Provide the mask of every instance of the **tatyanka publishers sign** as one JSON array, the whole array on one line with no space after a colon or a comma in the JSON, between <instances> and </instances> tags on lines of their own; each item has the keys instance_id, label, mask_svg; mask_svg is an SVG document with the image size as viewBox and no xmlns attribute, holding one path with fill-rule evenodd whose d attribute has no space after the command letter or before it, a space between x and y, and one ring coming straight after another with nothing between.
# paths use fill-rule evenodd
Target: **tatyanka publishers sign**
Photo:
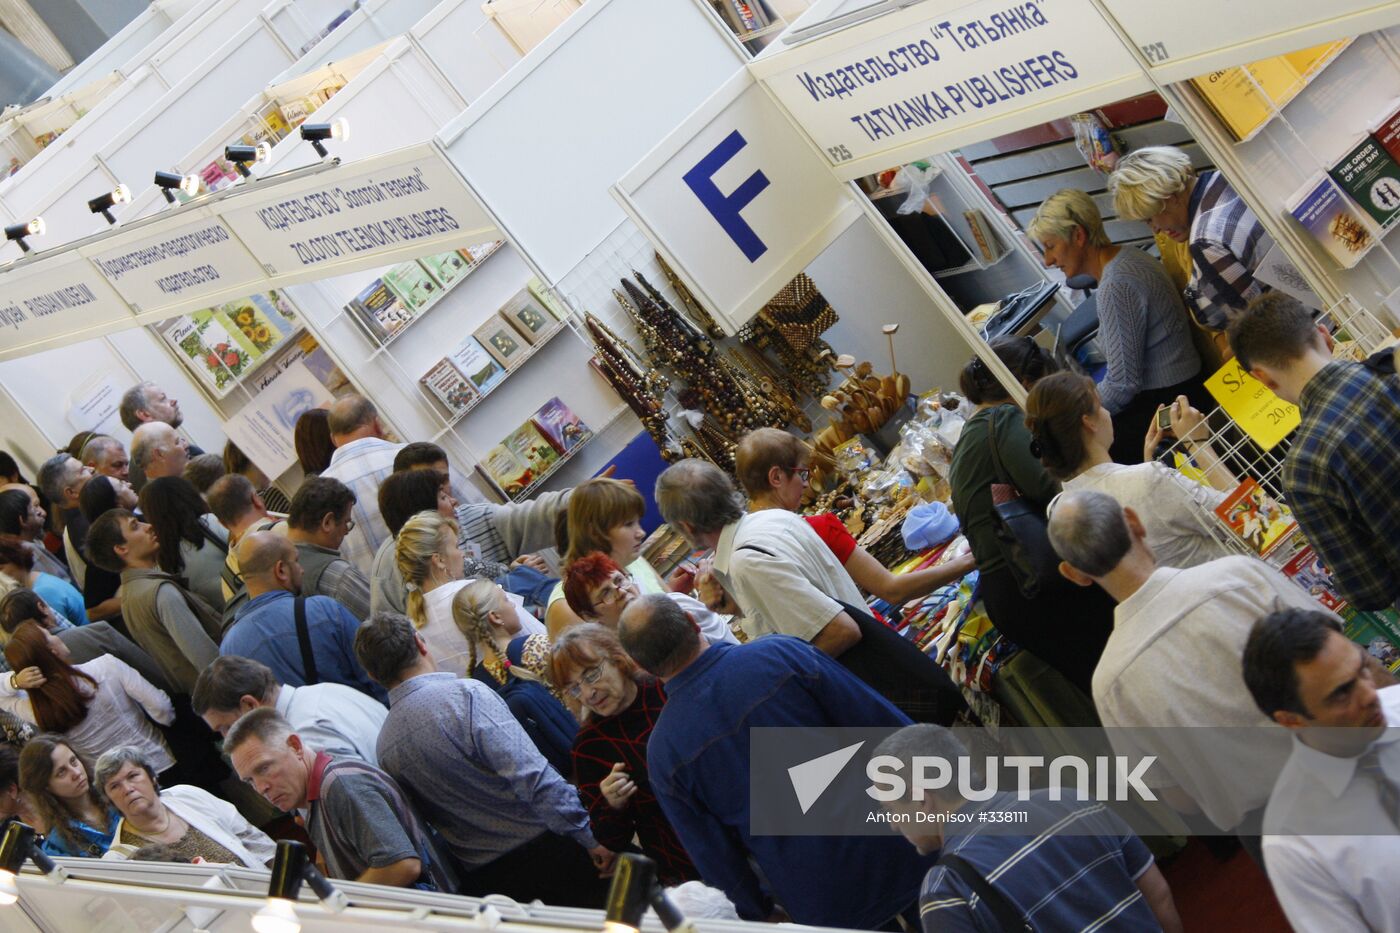
<instances>
[{"instance_id":1,"label":"tatyanka publishers sign","mask_svg":"<svg viewBox=\"0 0 1400 933\"><path fill-rule=\"evenodd\" d=\"M225 220L263 264L269 276L295 275L302 270L316 270L310 277L337 274L335 266L356 262L366 256L384 257L380 264L391 262L396 249L408 256L429 253L433 244L464 245L494 233L497 228L434 146L427 144L366 160L364 172L330 182L318 174L278 187L268 199L251 198L221 211Z\"/></svg>"},{"instance_id":2,"label":"tatyanka publishers sign","mask_svg":"<svg viewBox=\"0 0 1400 933\"><path fill-rule=\"evenodd\" d=\"M95 333L131 322L132 316L126 305L91 265L75 251L5 273L0 291L0 360L43 349L50 343L77 333Z\"/></svg>"},{"instance_id":3,"label":"tatyanka publishers sign","mask_svg":"<svg viewBox=\"0 0 1400 933\"><path fill-rule=\"evenodd\" d=\"M1055 118L1095 102L1078 100L1088 94L1118 93L1120 82L1147 84L1129 51L1088 0L990 0L931 14L925 9L943 4L919 4L790 51L755 61L750 66L818 145L843 178L872 171L864 161L916 146L903 161L939 153L967 141L938 139L989 122L994 125L974 131L979 139L1020 128L996 122L1027 110L1025 126Z\"/></svg>"},{"instance_id":4,"label":"tatyanka publishers sign","mask_svg":"<svg viewBox=\"0 0 1400 933\"><path fill-rule=\"evenodd\" d=\"M264 276L256 261L219 218L210 217L174 227L159 225L159 230L134 230L131 236L115 238L118 245L90 255L89 259L138 314L157 311L176 305L183 307L210 305L255 291Z\"/></svg>"}]
</instances>

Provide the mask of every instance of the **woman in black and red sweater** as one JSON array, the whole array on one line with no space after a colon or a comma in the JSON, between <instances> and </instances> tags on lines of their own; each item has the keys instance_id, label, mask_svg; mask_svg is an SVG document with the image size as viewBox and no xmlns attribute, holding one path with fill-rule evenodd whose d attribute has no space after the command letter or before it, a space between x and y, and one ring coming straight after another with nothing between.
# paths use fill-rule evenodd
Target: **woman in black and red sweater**
<instances>
[{"instance_id":1,"label":"woman in black and red sweater","mask_svg":"<svg viewBox=\"0 0 1400 933\"><path fill-rule=\"evenodd\" d=\"M551 658L553 681L588 711L572 748L573 780L590 815L592 832L600 844L616 851L631 849L634 835L640 840L642 852L656 862L659 880L667 887L700 877L650 788L646 767L647 741L666 701L661 681L644 674L623 649L614 631L592 622L565 631L554 644Z\"/></svg>"}]
</instances>

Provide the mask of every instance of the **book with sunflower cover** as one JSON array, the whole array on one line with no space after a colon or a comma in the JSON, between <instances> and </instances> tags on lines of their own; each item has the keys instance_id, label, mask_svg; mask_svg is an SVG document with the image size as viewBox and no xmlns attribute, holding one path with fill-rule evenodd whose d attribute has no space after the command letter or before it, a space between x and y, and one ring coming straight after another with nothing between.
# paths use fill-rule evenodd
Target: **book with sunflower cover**
<instances>
[{"instance_id":1,"label":"book with sunflower cover","mask_svg":"<svg viewBox=\"0 0 1400 933\"><path fill-rule=\"evenodd\" d=\"M223 305L219 309L238 334L242 336L254 359L258 359L274 349L285 339L292 329L290 323L266 296L258 294Z\"/></svg>"}]
</instances>

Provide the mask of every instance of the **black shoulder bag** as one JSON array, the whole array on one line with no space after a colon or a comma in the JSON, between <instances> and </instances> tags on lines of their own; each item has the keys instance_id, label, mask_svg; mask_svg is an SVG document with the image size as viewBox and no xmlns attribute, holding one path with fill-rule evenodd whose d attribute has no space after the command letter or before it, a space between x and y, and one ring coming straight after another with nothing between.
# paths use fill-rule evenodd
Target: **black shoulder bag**
<instances>
[{"instance_id":1,"label":"black shoulder bag","mask_svg":"<svg viewBox=\"0 0 1400 933\"><path fill-rule=\"evenodd\" d=\"M305 607L305 597L297 596L294 601L294 612L297 635L304 669L306 685L312 685L320 682L309 633Z\"/></svg>"},{"instance_id":2,"label":"black shoulder bag","mask_svg":"<svg viewBox=\"0 0 1400 933\"><path fill-rule=\"evenodd\" d=\"M1058 567L1060 560L1049 541L1044 511L1017 488L1001 460L996 433L995 412L989 416L990 450L997 481L990 488L995 516L995 533L1012 574L1025 599L1035 599L1043 588L1059 578Z\"/></svg>"},{"instance_id":3,"label":"black shoulder bag","mask_svg":"<svg viewBox=\"0 0 1400 933\"><path fill-rule=\"evenodd\" d=\"M938 863L958 875L988 907L1002 933L1034 933L1034 927L1008 898L991 885L974 866L959 856L952 854L944 854L938 859Z\"/></svg>"}]
</instances>

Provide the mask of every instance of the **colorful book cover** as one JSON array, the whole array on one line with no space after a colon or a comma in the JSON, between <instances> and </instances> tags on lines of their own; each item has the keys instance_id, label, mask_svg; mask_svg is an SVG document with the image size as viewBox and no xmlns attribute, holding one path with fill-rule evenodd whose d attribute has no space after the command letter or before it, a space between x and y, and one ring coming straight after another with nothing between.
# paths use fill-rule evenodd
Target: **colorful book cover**
<instances>
[{"instance_id":1,"label":"colorful book cover","mask_svg":"<svg viewBox=\"0 0 1400 933\"><path fill-rule=\"evenodd\" d=\"M1332 574L1310 546L1305 546L1283 567L1283 572L1325 607L1337 613L1342 613L1347 607L1346 601L1338 592L1333 581Z\"/></svg>"},{"instance_id":2,"label":"colorful book cover","mask_svg":"<svg viewBox=\"0 0 1400 933\"><path fill-rule=\"evenodd\" d=\"M1344 38L1305 49L1287 53L1282 56L1304 79L1310 79L1351 44L1352 38Z\"/></svg>"},{"instance_id":3,"label":"colorful book cover","mask_svg":"<svg viewBox=\"0 0 1400 933\"><path fill-rule=\"evenodd\" d=\"M165 340L179 352L189 368L219 397L226 395L251 364L252 360L249 354L225 327L221 315L216 316L212 309L205 309L175 319L164 331Z\"/></svg>"},{"instance_id":4,"label":"colorful book cover","mask_svg":"<svg viewBox=\"0 0 1400 933\"><path fill-rule=\"evenodd\" d=\"M198 172L202 183L207 190L211 192L220 190L232 186L238 179L238 173L229 162L223 159L215 159Z\"/></svg>"},{"instance_id":5,"label":"colorful book cover","mask_svg":"<svg viewBox=\"0 0 1400 933\"><path fill-rule=\"evenodd\" d=\"M532 416L532 421L542 434L562 456L592 437L592 431L556 396L547 402Z\"/></svg>"},{"instance_id":6,"label":"colorful book cover","mask_svg":"<svg viewBox=\"0 0 1400 933\"><path fill-rule=\"evenodd\" d=\"M1289 212L1317 242L1325 252L1344 268L1353 268L1376 241L1370 225L1349 203L1331 177L1319 175L1310 180L1304 187L1287 205Z\"/></svg>"},{"instance_id":7,"label":"colorful book cover","mask_svg":"<svg viewBox=\"0 0 1400 933\"><path fill-rule=\"evenodd\" d=\"M1400 99L1391 103L1385 116L1370 126L1371 133L1392 159L1400 163Z\"/></svg>"},{"instance_id":8,"label":"colorful book cover","mask_svg":"<svg viewBox=\"0 0 1400 933\"><path fill-rule=\"evenodd\" d=\"M460 252L454 251L431 256L421 257L420 262L442 289L448 288L451 284L465 276L471 269L471 264L469 259L463 257Z\"/></svg>"},{"instance_id":9,"label":"colorful book cover","mask_svg":"<svg viewBox=\"0 0 1400 933\"><path fill-rule=\"evenodd\" d=\"M569 310L558 298L553 291L542 281L537 277L532 277L527 284L527 291L556 318L561 321L565 321L569 316Z\"/></svg>"},{"instance_id":10,"label":"colorful book cover","mask_svg":"<svg viewBox=\"0 0 1400 933\"><path fill-rule=\"evenodd\" d=\"M507 495L512 497L521 493L534 479L534 474L528 465L520 460L511 450L502 444L495 447L481 460L479 466Z\"/></svg>"},{"instance_id":11,"label":"colorful book cover","mask_svg":"<svg viewBox=\"0 0 1400 933\"><path fill-rule=\"evenodd\" d=\"M1296 525L1291 513L1280 503L1270 498L1254 479L1246 478L1215 510L1216 515L1239 537L1261 556L1273 549Z\"/></svg>"},{"instance_id":12,"label":"colorful book cover","mask_svg":"<svg viewBox=\"0 0 1400 933\"><path fill-rule=\"evenodd\" d=\"M1360 612L1350 613L1344 616L1344 634L1353 641L1364 646L1368 654L1377 659L1389 671L1393 673L1400 669L1400 634L1397 630L1394 618L1386 618L1385 613L1394 614L1394 610L1386 610L1382 613Z\"/></svg>"},{"instance_id":13,"label":"colorful book cover","mask_svg":"<svg viewBox=\"0 0 1400 933\"><path fill-rule=\"evenodd\" d=\"M524 356L527 345L522 337L499 315L493 315L486 323L476 331L473 335L498 363L508 369L513 368Z\"/></svg>"},{"instance_id":14,"label":"colorful book cover","mask_svg":"<svg viewBox=\"0 0 1400 933\"><path fill-rule=\"evenodd\" d=\"M281 114L289 129L295 128L305 121L320 101L313 102L306 99L297 99L281 103L280 108Z\"/></svg>"},{"instance_id":15,"label":"colorful book cover","mask_svg":"<svg viewBox=\"0 0 1400 933\"><path fill-rule=\"evenodd\" d=\"M531 346L542 341L558 324L544 309L537 305L528 291L522 291L507 302L499 312Z\"/></svg>"},{"instance_id":16,"label":"colorful book cover","mask_svg":"<svg viewBox=\"0 0 1400 933\"><path fill-rule=\"evenodd\" d=\"M506 369L491 356L475 338L467 337L456 349L448 359L463 374L480 393L485 394L506 377Z\"/></svg>"},{"instance_id":17,"label":"colorful book cover","mask_svg":"<svg viewBox=\"0 0 1400 933\"><path fill-rule=\"evenodd\" d=\"M1400 215L1400 167L1376 138L1368 135L1343 156L1328 172L1348 196L1383 227Z\"/></svg>"},{"instance_id":18,"label":"colorful book cover","mask_svg":"<svg viewBox=\"0 0 1400 933\"><path fill-rule=\"evenodd\" d=\"M256 294L221 306L220 310L253 349L255 358L269 352L282 342L291 331L290 322L282 316L267 296Z\"/></svg>"},{"instance_id":19,"label":"colorful book cover","mask_svg":"<svg viewBox=\"0 0 1400 933\"><path fill-rule=\"evenodd\" d=\"M506 437L501 443L519 459L529 467L533 477L537 479L547 473L560 459L560 454L538 429L533 422L527 421Z\"/></svg>"},{"instance_id":20,"label":"colorful book cover","mask_svg":"<svg viewBox=\"0 0 1400 933\"><path fill-rule=\"evenodd\" d=\"M454 415L462 414L480 394L467 377L461 372L447 359L442 359L419 381Z\"/></svg>"},{"instance_id":21,"label":"colorful book cover","mask_svg":"<svg viewBox=\"0 0 1400 933\"><path fill-rule=\"evenodd\" d=\"M386 271L382 280L397 296L405 308L415 316L423 310L441 294L441 288L425 268L414 261L399 264Z\"/></svg>"},{"instance_id":22,"label":"colorful book cover","mask_svg":"<svg viewBox=\"0 0 1400 933\"><path fill-rule=\"evenodd\" d=\"M383 342L397 334L412 318L403 308L394 294L381 279L376 279L360 293L347 306L378 341Z\"/></svg>"}]
</instances>

